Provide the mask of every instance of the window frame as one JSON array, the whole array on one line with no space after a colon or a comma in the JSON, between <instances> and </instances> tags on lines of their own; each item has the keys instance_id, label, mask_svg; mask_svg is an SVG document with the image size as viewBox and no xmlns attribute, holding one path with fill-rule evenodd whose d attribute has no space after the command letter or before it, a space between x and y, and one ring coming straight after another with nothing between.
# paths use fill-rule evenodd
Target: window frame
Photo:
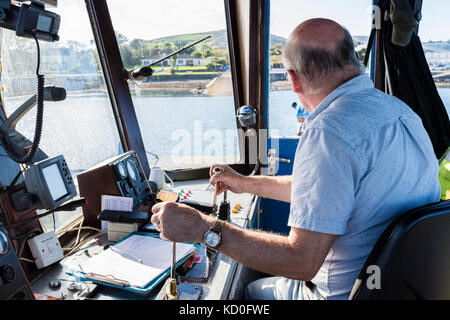
<instances>
[{"instance_id":1,"label":"window frame","mask_svg":"<svg viewBox=\"0 0 450 320\"><path fill-rule=\"evenodd\" d=\"M108 8L105 0L85 0L88 13L105 80L115 119L124 152L132 150L136 151L144 170L145 174L149 177L150 169L141 133L137 119L131 95L128 85L126 71L123 64Z\"/></svg>"}]
</instances>

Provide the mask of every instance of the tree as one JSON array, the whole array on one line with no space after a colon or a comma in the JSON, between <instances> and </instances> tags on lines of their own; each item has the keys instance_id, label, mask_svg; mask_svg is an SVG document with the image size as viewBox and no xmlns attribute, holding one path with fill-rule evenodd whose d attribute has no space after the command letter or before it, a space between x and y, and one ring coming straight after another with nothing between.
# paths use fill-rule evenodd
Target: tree
<instances>
[{"instance_id":1,"label":"tree","mask_svg":"<svg viewBox=\"0 0 450 320\"><path fill-rule=\"evenodd\" d=\"M131 40L129 44L131 48L136 49L143 48L141 47L145 46L146 41L142 39L135 39Z\"/></svg>"},{"instance_id":2,"label":"tree","mask_svg":"<svg viewBox=\"0 0 450 320\"><path fill-rule=\"evenodd\" d=\"M81 51L86 47L85 44L82 43L74 40L67 40L67 43L72 50L76 52L80 52Z\"/></svg>"},{"instance_id":3,"label":"tree","mask_svg":"<svg viewBox=\"0 0 450 320\"><path fill-rule=\"evenodd\" d=\"M116 38L119 45L120 46L124 45L127 41L128 43L128 38L124 35L115 31Z\"/></svg>"},{"instance_id":4,"label":"tree","mask_svg":"<svg viewBox=\"0 0 450 320\"><path fill-rule=\"evenodd\" d=\"M205 58L205 59L209 57L213 56L213 54L211 50L209 49L207 49L207 50L203 52L203 58Z\"/></svg>"},{"instance_id":5,"label":"tree","mask_svg":"<svg viewBox=\"0 0 450 320\"><path fill-rule=\"evenodd\" d=\"M176 63L176 61L178 58L178 54L171 57L171 63L174 69L175 66L177 70L178 68L178 67ZM173 72L172 74L174 74Z\"/></svg>"},{"instance_id":6,"label":"tree","mask_svg":"<svg viewBox=\"0 0 450 320\"><path fill-rule=\"evenodd\" d=\"M198 59L202 58L202 53L199 51L196 50L192 52L191 55L193 57Z\"/></svg>"},{"instance_id":7,"label":"tree","mask_svg":"<svg viewBox=\"0 0 450 320\"><path fill-rule=\"evenodd\" d=\"M170 42L165 42L163 46L163 51L165 55L169 54L174 51L173 48L173 44Z\"/></svg>"},{"instance_id":8,"label":"tree","mask_svg":"<svg viewBox=\"0 0 450 320\"><path fill-rule=\"evenodd\" d=\"M159 47L155 47L150 49L149 54L152 57L158 57L162 55L161 49Z\"/></svg>"},{"instance_id":9,"label":"tree","mask_svg":"<svg viewBox=\"0 0 450 320\"><path fill-rule=\"evenodd\" d=\"M365 58L366 52L366 48L363 48L357 51L359 57L360 63L363 63Z\"/></svg>"},{"instance_id":10,"label":"tree","mask_svg":"<svg viewBox=\"0 0 450 320\"><path fill-rule=\"evenodd\" d=\"M124 46L119 48L124 66L126 68L132 68L136 65L135 61L136 62L131 49L127 46Z\"/></svg>"},{"instance_id":11,"label":"tree","mask_svg":"<svg viewBox=\"0 0 450 320\"><path fill-rule=\"evenodd\" d=\"M224 57L220 57L216 59L216 63L219 65L223 66L228 65L228 59L227 59Z\"/></svg>"},{"instance_id":12,"label":"tree","mask_svg":"<svg viewBox=\"0 0 450 320\"><path fill-rule=\"evenodd\" d=\"M216 70L216 66L215 64L211 62L212 63L208 63L207 66L206 64L207 70L211 72Z\"/></svg>"},{"instance_id":13,"label":"tree","mask_svg":"<svg viewBox=\"0 0 450 320\"><path fill-rule=\"evenodd\" d=\"M281 49L276 47L271 47L270 50L270 56L281 55L282 53Z\"/></svg>"}]
</instances>

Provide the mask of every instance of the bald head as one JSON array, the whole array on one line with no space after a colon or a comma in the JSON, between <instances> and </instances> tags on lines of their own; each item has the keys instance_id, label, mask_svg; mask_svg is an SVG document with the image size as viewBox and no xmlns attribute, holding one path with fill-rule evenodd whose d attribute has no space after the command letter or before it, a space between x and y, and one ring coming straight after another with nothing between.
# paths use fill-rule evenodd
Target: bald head
<instances>
[{"instance_id":1,"label":"bald head","mask_svg":"<svg viewBox=\"0 0 450 320\"><path fill-rule=\"evenodd\" d=\"M320 18L305 21L296 27L290 36L285 48L284 57L287 68L295 70L296 74L306 82L311 89L316 89L334 87L344 78L361 74L361 69L359 61L355 54L352 37L346 29L332 20Z\"/></svg>"},{"instance_id":2,"label":"bald head","mask_svg":"<svg viewBox=\"0 0 450 320\"><path fill-rule=\"evenodd\" d=\"M332 50L340 41L342 41L345 35L345 31L342 26L331 20L319 18L315 18L306 21L297 26L291 34L289 40L299 43L306 46L328 49Z\"/></svg>"}]
</instances>

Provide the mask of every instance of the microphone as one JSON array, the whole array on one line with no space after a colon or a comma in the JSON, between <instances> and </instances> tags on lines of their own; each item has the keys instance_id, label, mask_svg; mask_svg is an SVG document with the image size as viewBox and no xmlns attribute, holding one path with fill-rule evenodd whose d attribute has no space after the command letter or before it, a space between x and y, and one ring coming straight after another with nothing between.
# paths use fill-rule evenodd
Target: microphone
<instances>
[{"instance_id":1,"label":"microphone","mask_svg":"<svg viewBox=\"0 0 450 320\"><path fill-rule=\"evenodd\" d=\"M55 102L57 101L61 101L65 100L66 96L66 92L65 88L61 87L52 86L48 86L44 88L44 100L47 101L51 101Z\"/></svg>"}]
</instances>

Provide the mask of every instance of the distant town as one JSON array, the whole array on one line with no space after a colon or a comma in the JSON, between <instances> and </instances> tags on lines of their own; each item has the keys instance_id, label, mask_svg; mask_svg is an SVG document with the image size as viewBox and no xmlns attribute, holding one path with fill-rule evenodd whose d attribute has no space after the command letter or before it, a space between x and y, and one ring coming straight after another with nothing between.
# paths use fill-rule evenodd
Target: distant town
<instances>
[{"instance_id":1,"label":"distant town","mask_svg":"<svg viewBox=\"0 0 450 320\"><path fill-rule=\"evenodd\" d=\"M198 94L232 94L232 89L227 34L225 29L203 33L178 35L151 40L137 39L129 39L117 31L116 38L118 42L124 66L127 70L150 64L187 45L208 35L212 36L205 41L153 66L153 76L142 82L139 88L154 91L164 90ZM85 90L104 90L103 78L97 52L93 42L89 45L75 41L62 41L55 43L41 43L42 59L41 70L45 73L49 83L58 83L70 91ZM7 71L11 80L8 84L9 93L17 96L31 94L35 89L34 71L35 67L35 50L33 42L10 35L8 53L16 58L10 60L10 65ZM450 41L423 42L424 52L437 86L450 87ZM290 84L286 77L282 57L283 49L287 39L271 34L270 41L270 74L271 90L290 90ZM368 40L368 36L353 36L354 43L360 59L364 59ZM171 82L170 86L165 85L167 81ZM137 87L129 87L137 91Z\"/></svg>"}]
</instances>

